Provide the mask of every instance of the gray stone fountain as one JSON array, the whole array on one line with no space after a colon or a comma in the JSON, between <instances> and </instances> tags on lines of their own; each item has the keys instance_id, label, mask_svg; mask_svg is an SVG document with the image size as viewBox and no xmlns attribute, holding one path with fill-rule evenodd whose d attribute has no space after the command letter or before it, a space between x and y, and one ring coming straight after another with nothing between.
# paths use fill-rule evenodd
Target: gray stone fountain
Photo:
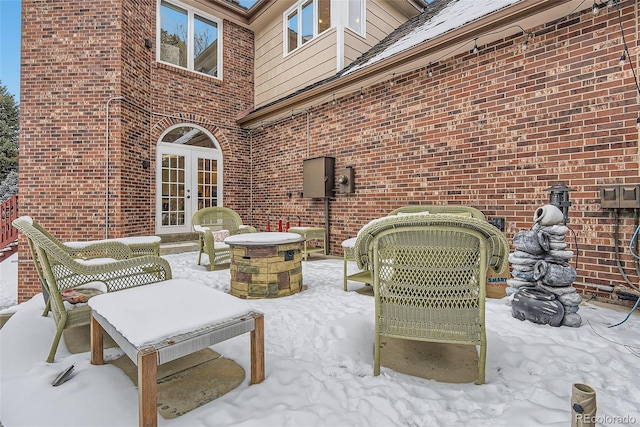
<instances>
[{"instance_id":1,"label":"gray stone fountain","mask_svg":"<svg viewBox=\"0 0 640 427\"><path fill-rule=\"evenodd\" d=\"M573 256L573 251L567 250L566 235L569 230L564 224L563 211L552 205L546 205L537 209L534 216L534 223L530 230L521 231L514 236L513 241L515 251L509 254L509 260L511 267L511 278L507 280L507 292L514 317L520 319L553 326L562 326L579 327L582 321L581 316L577 313L582 297L576 293L576 288L572 286L576 276L576 269L568 263Z\"/></svg>"}]
</instances>

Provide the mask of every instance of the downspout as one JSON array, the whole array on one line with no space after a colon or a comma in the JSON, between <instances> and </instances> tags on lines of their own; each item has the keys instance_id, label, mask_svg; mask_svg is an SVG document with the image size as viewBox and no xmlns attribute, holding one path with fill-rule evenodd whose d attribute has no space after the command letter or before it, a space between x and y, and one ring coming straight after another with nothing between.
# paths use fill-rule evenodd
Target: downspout
<instances>
[{"instance_id":1,"label":"downspout","mask_svg":"<svg viewBox=\"0 0 640 427\"><path fill-rule=\"evenodd\" d=\"M250 148L250 223L253 224L253 146L252 148L253 140L253 130L249 130Z\"/></svg>"},{"instance_id":2,"label":"downspout","mask_svg":"<svg viewBox=\"0 0 640 427\"><path fill-rule=\"evenodd\" d=\"M125 98L121 96L117 96L109 99L106 104L106 137L105 168L105 234L104 238L107 239L108 238L109 220L109 184L110 176L109 172L110 162L110 146L109 142L110 138L109 126L110 114L110 103L115 100L122 100Z\"/></svg>"},{"instance_id":3,"label":"downspout","mask_svg":"<svg viewBox=\"0 0 640 427\"><path fill-rule=\"evenodd\" d=\"M306 158L309 158L310 154L310 113L307 109L306 114L306 131L307 153Z\"/></svg>"},{"instance_id":4,"label":"downspout","mask_svg":"<svg viewBox=\"0 0 640 427\"><path fill-rule=\"evenodd\" d=\"M330 230L330 224L329 220L330 212L330 197L324 197L325 205L325 238L325 242L324 252L326 256L328 252ZM306 116L306 128L307 150L307 154L306 158L310 158L310 120L311 114L307 109Z\"/></svg>"}]
</instances>

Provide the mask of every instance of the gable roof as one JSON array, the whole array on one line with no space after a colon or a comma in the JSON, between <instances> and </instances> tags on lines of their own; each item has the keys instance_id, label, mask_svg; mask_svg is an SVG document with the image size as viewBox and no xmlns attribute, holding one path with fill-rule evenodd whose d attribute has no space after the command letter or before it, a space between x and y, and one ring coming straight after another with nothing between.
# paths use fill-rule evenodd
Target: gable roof
<instances>
[{"instance_id":1,"label":"gable roof","mask_svg":"<svg viewBox=\"0 0 640 427\"><path fill-rule=\"evenodd\" d=\"M381 74L396 72L407 71L410 64L431 55L435 62L456 53L450 48L465 41L472 43L481 36L485 43L520 32L525 33L524 27L552 21L573 12L583 4L585 0L436 0L431 3L418 15L403 24L385 38L338 73L308 86L271 103L264 105L237 118L237 122L243 126L278 115L281 117L293 111L292 104L298 108L307 108L332 93L353 91L381 80ZM544 14L544 20L536 19L537 14ZM422 67L426 66L427 62L422 61Z\"/></svg>"}]
</instances>

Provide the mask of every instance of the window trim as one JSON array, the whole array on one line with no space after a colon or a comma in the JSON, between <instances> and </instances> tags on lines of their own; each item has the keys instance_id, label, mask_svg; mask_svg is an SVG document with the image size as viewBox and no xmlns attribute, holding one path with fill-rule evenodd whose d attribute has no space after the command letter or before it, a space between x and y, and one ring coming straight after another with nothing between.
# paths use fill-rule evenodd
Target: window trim
<instances>
[{"instance_id":1,"label":"window trim","mask_svg":"<svg viewBox=\"0 0 640 427\"><path fill-rule=\"evenodd\" d=\"M178 0L157 0L156 15L156 61L163 64L202 75L211 78L223 80L223 23L222 19L215 17ZM162 2L164 2L185 10L187 14L187 67L185 67L161 60L161 32L162 28L161 15ZM217 24L217 40L218 44L217 51L217 76L211 75L195 70L194 65L194 37L195 15Z\"/></svg>"},{"instance_id":2,"label":"window trim","mask_svg":"<svg viewBox=\"0 0 640 427\"><path fill-rule=\"evenodd\" d=\"M361 15L360 17L362 21L361 24L361 31L358 31L350 27L348 21L349 17L347 17L347 22L345 27L362 37L366 37L366 25L367 21L366 16L367 12L366 5L366 0L349 0L349 2L358 1L360 2L361 11ZM349 6L347 4L347 9Z\"/></svg>"},{"instance_id":3,"label":"window trim","mask_svg":"<svg viewBox=\"0 0 640 427\"><path fill-rule=\"evenodd\" d=\"M334 27L331 25L321 33L318 33L318 8L319 4L318 0L298 0L295 4L283 13L283 58L299 50L304 46L315 39L321 34ZM313 3L313 13L312 24L313 26L311 39L304 43L302 41L302 22L303 18L302 11L304 6L309 3ZM293 13L297 13L298 29L297 45L295 49L289 50L288 26L289 18Z\"/></svg>"}]
</instances>

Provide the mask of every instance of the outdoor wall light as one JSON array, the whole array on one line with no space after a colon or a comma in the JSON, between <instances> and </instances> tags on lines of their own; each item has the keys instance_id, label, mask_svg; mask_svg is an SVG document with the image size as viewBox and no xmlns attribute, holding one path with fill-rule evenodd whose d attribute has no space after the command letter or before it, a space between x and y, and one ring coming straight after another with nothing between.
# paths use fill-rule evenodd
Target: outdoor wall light
<instances>
[{"instance_id":1,"label":"outdoor wall light","mask_svg":"<svg viewBox=\"0 0 640 427\"><path fill-rule=\"evenodd\" d=\"M569 200L569 192L574 190L567 187L562 183L558 183L545 190L550 192L549 203L559 208L563 212L564 222L565 226L567 222L568 210L571 203Z\"/></svg>"},{"instance_id":2,"label":"outdoor wall light","mask_svg":"<svg viewBox=\"0 0 640 427\"><path fill-rule=\"evenodd\" d=\"M150 161L148 160L142 160L142 168L145 169L149 169L150 165Z\"/></svg>"},{"instance_id":3,"label":"outdoor wall light","mask_svg":"<svg viewBox=\"0 0 640 427\"><path fill-rule=\"evenodd\" d=\"M478 38L474 39L474 46L470 53L475 54L479 52L479 49L477 45L477 39Z\"/></svg>"}]
</instances>

